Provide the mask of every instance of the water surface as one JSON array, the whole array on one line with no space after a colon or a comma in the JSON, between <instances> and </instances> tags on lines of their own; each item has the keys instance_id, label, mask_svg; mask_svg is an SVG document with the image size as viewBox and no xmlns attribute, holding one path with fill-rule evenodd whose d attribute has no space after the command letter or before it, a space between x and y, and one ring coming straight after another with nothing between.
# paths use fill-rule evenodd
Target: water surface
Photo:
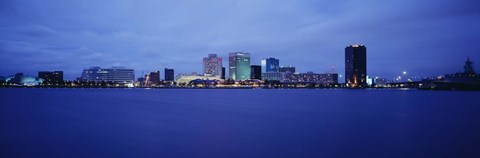
<instances>
[{"instance_id":1,"label":"water surface","mask_svg":"<svg viewBox=\"0 0 480 158\"><path fill-rule=\"evenodd\" d=\"M480 157L480 92L423 91L411 90L239 90L152 89L0 89L0 157Z\"/></svg>"}]
</instances>

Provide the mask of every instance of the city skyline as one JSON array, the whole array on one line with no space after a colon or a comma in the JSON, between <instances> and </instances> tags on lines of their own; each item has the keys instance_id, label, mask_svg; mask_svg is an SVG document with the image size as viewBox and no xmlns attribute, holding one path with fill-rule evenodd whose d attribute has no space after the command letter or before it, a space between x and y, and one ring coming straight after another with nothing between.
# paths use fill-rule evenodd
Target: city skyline
<instances>
[{"instance_id":1,"label":"city skyline","mask_svg":"<svg viewBox=\"0 0 480 158\"><path fill-rule=\"evenodd\" d=\"M64 71L66 79L72 80L81 75L81 70L87 67L96 66L104 67L123 66L136 69L135 76L169 67L175 69L176 73L202 72L201 59L207 54L217 54L226 61L229 52L248 52L252 54L251 65L260 65L260 59L272 57L282 60L282 65L294 65L298 72L327 72L334 68L340 75L344 75L343 47L350 44L364 44L369 46L368 67L370 77L379 76L391 79L406 71L411 75L433 76L460 71L461 64L468 56L474 61L480 61L480 55L474 46L480 39L479 22L480 12L476 8L480 2L450 0L439 2L410 0L398 2L374 1L358 3L349 1L303 1L287 2L265 1L210 1L205 3L193 2L118 1L114 3L91 1L73 2L47 1L4 1L0 2L0 49L0 76L12 75L18 72L34 75L39 71ZM479 65L475 63L474 68L479 69ZM243 10L250 10L246 14Z\"/></svg>"}]
</instances>

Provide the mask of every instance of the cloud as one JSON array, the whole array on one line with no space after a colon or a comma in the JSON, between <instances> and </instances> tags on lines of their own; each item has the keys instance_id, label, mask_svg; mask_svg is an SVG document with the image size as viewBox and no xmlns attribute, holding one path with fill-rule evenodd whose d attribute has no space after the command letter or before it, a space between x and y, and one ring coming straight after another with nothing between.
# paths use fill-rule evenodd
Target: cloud
<instances>
[{"instance_id":1,"label":"cloud","mask_svg":"<svg viewBox=\"0 0 480 158\"><path fill-rule=\"evenodd\" d=\"M425 0L388 1L370 0L361 2L350 0L339 1L327 0L315 1L231 0L197 1L193 0L181 1L156 1L152 0L138 1L127 0L113 1L63 1L59 0L37 1L1 1L0 22L0 74L8 75L17 71L35 73L40 70L65 70L66 77L73 79L78 76L83 68L94 66L114 66L121 65L137 69L137 76L143 71L151 71L171 67L182 73L202 70L201 59L208 54L217 53L227 61L228 52L243 51L252 53L252 64L258 64L262 58L271 57L279 58L281 64L297 66L297 70L321 72L329 71L333 65L339 73L343 73L344 46L353 43L362 43L368 46L369 74L379 76L394 76L405 69L414 72L420 72L431 75L456 71L466 57L471 56L475 61L480 61L480 55L474 52L475 41L479 41L480 35L478 18L480 14L476 7L480 2L444 0L434 2Z\"/></svg>"}]
</instances>

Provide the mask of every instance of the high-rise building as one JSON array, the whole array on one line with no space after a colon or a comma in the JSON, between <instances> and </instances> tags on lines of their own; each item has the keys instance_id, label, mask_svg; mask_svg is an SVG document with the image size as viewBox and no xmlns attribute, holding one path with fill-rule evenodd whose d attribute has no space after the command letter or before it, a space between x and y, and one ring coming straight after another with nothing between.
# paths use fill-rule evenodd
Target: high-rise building
<instances>
[{"instance_id":1,"label":"high-rise building","mask_svg":"<svg viewBox=\"0 0 480 158\"><path fill-rule=\"evenodd\" d=\"M79 78L84 81L90 81L99 82L104 81L108 82L125 83L133 83L135 79L134 74L135 74L133 69L127 69L124 67L100 68L102 67L92 67L83 70L82 74L83 75Z\"/></svg>"},{"instance_id":2,"label":"high-rise building","mask_svg":"<svg viewBox=\"0 0 480 158\"><path fill-rule=\"evenodd\" d=\"M272 57L265 59L261 60L262 72L262 73L271 72L279 72L279 59L271 58Z\"/></svg>"},{"instance_id":3,"label":"high-rise building","mask_svg":"<svg viewBox=\"0 0 480 158\"><path fill-rule=\"evenodd\" d=\"M64 82L63 71L41 71L39 72L38 73L38 78L44 79L43 80L43 84L59 84Z\"/></svg>"},{"instance_id":4,"label":"high-rise building","mask_svg":"<svg viewBox=\"0 0 480 158\"><path fill-rule=\"evenodd\" d=\"M221 79L225 79L226 78L226 74L225 67L222 67L222 74Z\"/></svg>"},{"instance_id":5,"label":"high-rise building","mask_svg":"<svg viewBox=\"0 0 480 158\"><path fill-rule=\"evenodd\" d=\"M292 66L282 66L279 68L279 72L281 72L288 73L286 72L295 73L296 72L296 68Z\"/></svg>"},{"instance_id":6,"label":"high-rise building","mask_svg":"<svg viewBox=\"0 0 480 158\"><path fill-rule=\"evenodd\" d=\"M144 83L146 86L150 86L154 84L158 84L160 81L160 73L159 71L156 71L152 72L148 73L150 74L145 75Z\"/></svg>"},{"instance_id":7,"label":"high-rise building","mask_svg":"<svg viewBox=\"0 0 480 158\"><path fill-rule=\"evenodd\" d=\"M250 54L248 53L239 52L229 53L229 73L230 79L237 80L246 80L250 79Z\"/></svg>"},{"instance_id":8,"label":"high-rise building","mask_svg":"<svg viewBox=\"0 0 480 158\"><path fill-rule=\"evenodd\" d=\"M174 73L174 69L165 68L164 73L165 77L165 81L174 81L175 79Z\"/></svg>"},{"instance_id":9,"label":"high-rise building","mask_svg":"<svg viewBox=\"0 0 480 158\"><path fill-rule=\"evenodd\" d=\"M259 65L251 65L251 79L257 79L261 80L262 78L261 66Z\"/></svg>"},{"instance_id":10,"label":"high-rise building","mask_svg":"<svg viewBox=\"0 0 480 158\"><path fill-rule=\"evenodd\" d=\"M213 76L220 77L222 74L222 58L217 56L216 54L209 54L208 57L203 58L204 74L208 76Z\"/></svg>"},{"instance_id":11,"label":"high-rise building","mask_svg":"<svg viewBox=\"0 0 480 158\"><path fill-rule=\"evenodd\" d=\"M366 47L363 45L348 45L345 49L345 82L348 87L355 88L362 88L367 86L367 74Z\"/></svg>"}]
</instances>

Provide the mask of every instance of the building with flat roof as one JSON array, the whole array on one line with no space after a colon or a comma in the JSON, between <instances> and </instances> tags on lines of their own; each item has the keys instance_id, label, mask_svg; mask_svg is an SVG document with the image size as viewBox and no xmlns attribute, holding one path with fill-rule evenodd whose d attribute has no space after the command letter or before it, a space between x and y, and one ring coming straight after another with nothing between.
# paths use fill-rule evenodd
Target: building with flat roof
<instances>
[{"instance_id":1,"label":"building with flat roof","mask_svg":"<svg viewBox=\"0 0 480 158\"><path fill-rule=\"evenodd\" d=\"M174 69L165 68L164 71L164 77L165 81L173 81L175 80L174 73Z\"/></svg>"},{"instance_id":2,"label":"building with flat roof","mask_svg":"<svg viewBox=\"0 0 480 158\"><path fill-rule=\"evenodd\" d=\"M271 57L269 58L268 58L261 60L262 72L262 73L271 72L279 72L279 59L276 59Z\"/></svg>"},{"instance_id":3,"label":"building with flat roof","mask_svg":"<svg viewBox=\"0 0 480 158\"><path fill-rule=\"evenodd\" d=\"M82 75L79 80L85 81L89 81L100 82L105 81L105 82L126 83L133 83L135 79L135 73L133 69L128 69L124 67L100 68L102 67L92 67L83 70Z\"/></svg>"},{"instance_id":4,"label":"building with flat roof","mask_svg":"<svg viewBox=\"0 0 480 158\"><path fill-rule=\"evenodd\" d=\"M279 72L281 72L288 73L286 72L295 73L296 72L296 68L293 66L282 66L279 68Z\"/></svg>"},{"instance_id":5,"label":"building with flat roof","mask_svg":"<svg viewBox=\"0 0 480 158\"><path fill-rule=\"evenodd\" d=\"M216 54L209 54L208 57L203 58L203 66L204 74L207 75L219 77L223 76L222 75L222 58L217 56Z\"/></svg>"},{"instance_id":6,"label":"building with flat roof","mask_svg":"<svg viewBox=\"0 0 480 158\"><path fill-rule=\"evenodd\" d=\"M345 49L345 83L347 87L356 88L363 88L367 86L367 66L366 47L363 45L348 45Z\"/></svg>"},{"instance_id":7,"label":"building with flat roof","mask_svg":"<svg viewBox=\"0 0 480 158\"><path fill-rule=\"evenodd\" d=\"M234 52L229 54L229 73L230 79L235 80L249 80L250 78L251 73L250 64L250 55L249 53L239 52Z\"/></svg>"},{"instance_id":8,"label":"building with flat roof","mask_svg":"<svg viewBox=\"0 0 480 158\"><path fill-rule=\"evenodd\" d=\"M251 65L251 79L256 79L261 80L262 78L261 66L259 65Z\"/></svg>"},{"instance_id":9,"label":"building with flat roof","mask_svg":"<svg viewBox=\"0 0 480 158\"><path fill-rule=\"evenodd\" d=\"M283 82L285 79L285 73L281 72L265 72L267 73L262 73L262 77L260 77L264 80L274 81L278 81Z\"/></svg>"},{"instance_id":10,"label":"building with flat roof","mask_svg":"<svg viewBox=\"0 0 480 158\"><path fill-rule=\"evenodd\" d=\"M64 82L64 80L63 71L41 71L39 72L37 77L43 79L43 84L60 84Z\"/></svg>"}]
</instances>

